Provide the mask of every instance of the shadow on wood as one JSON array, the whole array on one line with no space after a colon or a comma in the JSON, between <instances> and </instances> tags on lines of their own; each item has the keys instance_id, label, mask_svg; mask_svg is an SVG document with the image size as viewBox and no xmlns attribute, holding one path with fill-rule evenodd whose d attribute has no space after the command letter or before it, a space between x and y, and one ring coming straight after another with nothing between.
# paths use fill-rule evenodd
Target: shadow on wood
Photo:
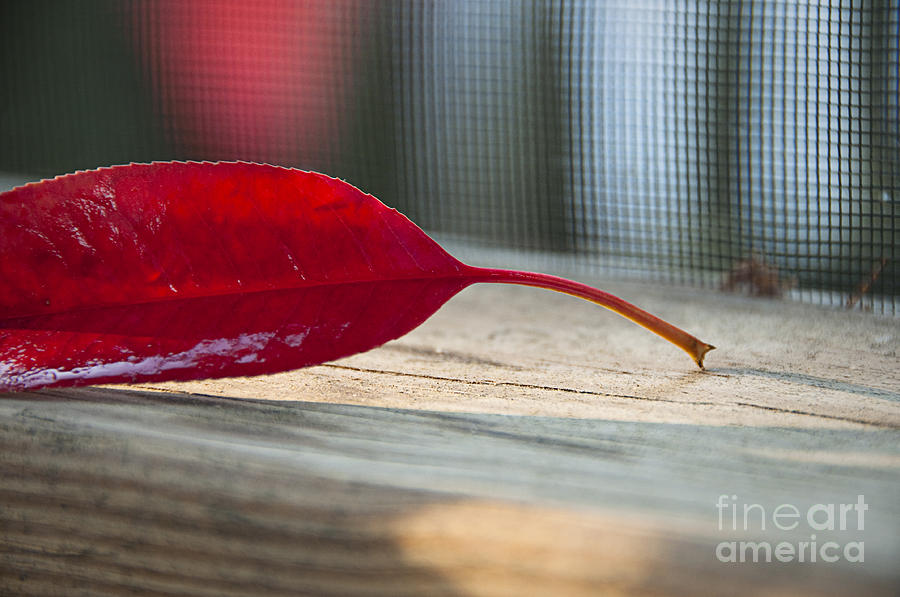
<instances>
[{"instance_id":1,"label":"shadow on wood","mask_svg":"<svg viewBox=\"0 0 900 597\"><path fill-rule=\"evenodd\" d=\"M71 594L250 595L393 595L796 594L893 594L899 580L890 560L896 548L897 445L881 437L891 431L864 429L805 430L772 428L750 430L729 427L438 412L291 401L245 400L170 392L131 391L99 387L7 395L0 399L2 497L0 575L1 592L23 595ZM715 544L732 536L716 530L716 496L731 492L766 505L841 500L863 492L872 505L865 537L868 557L866 564L722 564L715 559ZM845 452L864 451L872 457L856 465L832 462L834 446Z\"/></svg>"}]
</instances>

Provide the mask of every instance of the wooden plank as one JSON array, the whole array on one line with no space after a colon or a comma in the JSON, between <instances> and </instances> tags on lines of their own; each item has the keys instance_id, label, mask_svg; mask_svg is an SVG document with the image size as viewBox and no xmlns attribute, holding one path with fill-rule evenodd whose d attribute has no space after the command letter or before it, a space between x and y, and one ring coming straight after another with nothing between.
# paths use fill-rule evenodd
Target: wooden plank
<instances>
[{"instance_id":1,"label":"wooden plank","mask_svg":"<svg viewBox=\"0 0 900 597\"><path fill-rule=\"evenodd\" d=\"M709 424L846 428L854 427L900 428L900 320L774 301L682 289L618 283L608 289L643 306L719 347L707 356L707 372L699 371L684 353L624 319L584 301L548 291L498 286L477 286L463 292L416 331L382 348L330 365L282 375L189 384L164 384L151 387L248 398L291 399L467 412L481 412Z\"/></svg>"},{"instance_id":2,"label":"wooden plank","mask_svg":"<svg viewBox=\"0 0 900 597\"><path fill-rule=\"evenodd\" d=\"M6 395L0 400L0 496L0 591L4 594L388 595L801 594L897 594L900 556L900 389L898 321L856 314L635 285L611 288L721 347L710 355L708 372L695 371L687 357L627 322L563 296L520 288L476 288L465 292L414 333L381 349L330 365L268 377L129 388L103 387ZM863 530L849 510L847 530L816 531L804 521L791 531L757 527L719 529L717 503L722 495L739 504L756 503L770 515L782 503L806 512L814 504L853 504L861 494L868 507ZM715 547L727 541L809 542L814 533L818 544L864 542L864 562L721 563Z\"/></svg>"}]
</instances>

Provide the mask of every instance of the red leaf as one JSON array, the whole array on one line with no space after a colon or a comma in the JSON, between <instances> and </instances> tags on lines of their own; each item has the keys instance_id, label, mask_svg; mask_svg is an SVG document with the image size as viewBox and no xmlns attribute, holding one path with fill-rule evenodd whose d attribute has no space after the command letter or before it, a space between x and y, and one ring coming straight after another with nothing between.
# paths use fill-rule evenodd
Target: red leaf
<instances>
[{"instance_id":1,"label":"red leaf","mask_svg":"<svg viewBox=\"0 0 900 597\"><path fill-rule=\"evenodd\" d=\"M709 345L613 296L580 284L547 275L469 267L454 259L405 217L346 183L320 174L255 164L171 162L113 167L73 174L20 187L0 196L0 391L101 383L197 379L270 373L317 364L376 347L415 328L458 292L474 282L506 282L551 288L593 300L640 323L687 350L700 366Z\"/></svg>"}]
</instances>

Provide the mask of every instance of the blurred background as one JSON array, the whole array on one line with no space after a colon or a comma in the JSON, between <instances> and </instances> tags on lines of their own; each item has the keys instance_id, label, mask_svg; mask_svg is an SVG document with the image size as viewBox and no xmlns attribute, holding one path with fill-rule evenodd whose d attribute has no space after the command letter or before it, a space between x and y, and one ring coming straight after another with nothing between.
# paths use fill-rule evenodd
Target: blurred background
<instances>
[{"instance_id":1,"label":"blurred background","mask_svg":"<svg viewBox=\"0 0 900 597\"><path fill-rule=\"evenodd\" d=\"M499 265L576 271L594 278L616 276L725 289L897 315L900 290L900 10L897 0L700 1L458 0L451 2L338 0L299 2L261 0L109 2L5 1L0 6L0 168L6 181L23 181L104 165L171 159L258 161L320 171L345 179L401 211L442 241L498 256Z\"/></svg>"}]
</instances>

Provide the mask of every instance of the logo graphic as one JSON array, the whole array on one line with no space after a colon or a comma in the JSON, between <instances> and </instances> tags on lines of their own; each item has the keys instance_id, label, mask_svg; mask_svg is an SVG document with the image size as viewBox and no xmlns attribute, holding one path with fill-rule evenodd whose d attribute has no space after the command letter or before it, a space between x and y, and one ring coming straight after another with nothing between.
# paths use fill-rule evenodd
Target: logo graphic
<instances>
[{"instance_id":1,"label":"logo graphic","mask_svg":"<svg viewBox=\"0 0 900 597\"><path fill-rule=\"evenodd\" d=\"M865 528L865 514L869 507L863 495L858 495L855 503L817 503L804 508L788 503L780 504L769 511L762 504L740 501L737 495L722 494L717 497L718 531L748 534L785 534L784 539L775 541L726 540L716 544L715 556L722 563L769 562L832 563L842 560L853 563L864 562L865 552L864 540L837 541L854 537ZM795 540L796 533L788 537L787 533L795 531L802 533L809 531L808 540ZM826 537L819 537L819 533L825 533Z\"/></svg>"}]
</instances>

